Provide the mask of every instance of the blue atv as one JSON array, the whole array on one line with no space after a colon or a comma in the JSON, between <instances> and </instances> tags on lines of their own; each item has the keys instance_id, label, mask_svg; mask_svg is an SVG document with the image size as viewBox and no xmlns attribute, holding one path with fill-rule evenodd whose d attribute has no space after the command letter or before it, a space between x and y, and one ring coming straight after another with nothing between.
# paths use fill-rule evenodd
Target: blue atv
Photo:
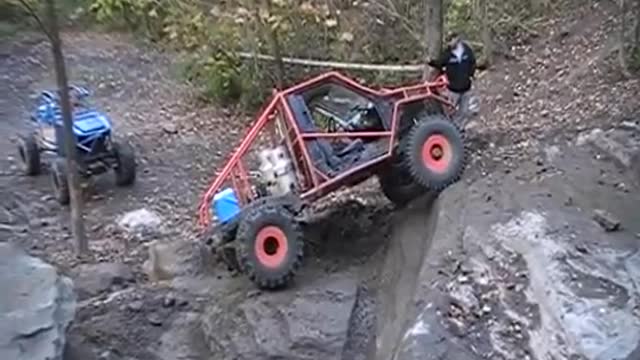
<instances>
[{"instance_id":1,"label":"blue atv","mask_svg":"<svg viewBox=\"0 0 640 360\"><path fill-rule=\"evenodd\" d=\"M116 142L112 138L112 128L111 123L107 116L91 107L88 103L89 92L82 87L70 86L69 93L71 101L73 124L73 132L76 138L78 166L81 176L86 178L103 173L113 168L115 174L115 181L118 186L129 186L135 182L136 174L136 164L134 150L129 144ZM21 136L18 142L18 150L25 174L31 176L39 175L41 168L41 153L47 153L55 155L51 168L51 178L55 196L59 203L66 205L70 201L63 138L63 123L61 109L57 92L43 91L38 97L35 111L31 116L31 120L36 124L36 129L29 136Z\"/></svg>"}]
</instances>

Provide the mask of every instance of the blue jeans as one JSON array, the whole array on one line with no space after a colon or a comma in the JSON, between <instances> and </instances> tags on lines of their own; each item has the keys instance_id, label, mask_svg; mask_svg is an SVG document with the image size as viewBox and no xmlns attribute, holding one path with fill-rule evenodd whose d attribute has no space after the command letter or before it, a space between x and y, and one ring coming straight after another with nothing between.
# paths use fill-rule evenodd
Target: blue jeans
<instances>
[{"instance_id":1,"label":"blue jeans","mask_svg":"<svg viewBox=\"0 0 640 360\"><path fill-rule=\"evenodd\" d=\"M469 116L469 107L470 91L468 91L461 93L448 90L447 95L452 103L456 106L456 111L453 116L453 119L456 124L463 128Z\"/></svg>"}]
</instances>

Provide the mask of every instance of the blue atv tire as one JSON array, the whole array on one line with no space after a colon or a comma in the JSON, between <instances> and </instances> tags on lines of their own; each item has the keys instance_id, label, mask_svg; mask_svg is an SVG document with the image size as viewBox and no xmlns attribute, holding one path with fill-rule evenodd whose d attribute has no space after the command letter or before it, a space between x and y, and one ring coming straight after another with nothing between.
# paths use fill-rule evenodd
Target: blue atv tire
<instances>
[{"instance_id":1,"label":"blue atv tire","mask_svg":"<svg viewBox=\"0 0 640 360\"><path fill-rule=\"evenodd\" d=\"M132 146L127 143L120 143L114 142L113 147L114 155L116 162L114 169L116 180L116 185L121 186L130 186L135 182L136 176L136 167L135 154Z\"/></svg>"},{"instance_id":2,"label":"blue atv tire","mask_svg":"<svg viewBox=\"0 0 640 360\"><path fill-rule=\"evenodd\" d=\"M63 158L56 158L52 164L51 169L51 180L55 198L62 205L68 205L70 201L70 197L67 176L67 171L66 160Z\"/></svg>"},{"instance_id":3,"label":"blue atv tire","mask_svg":"<svg viewBox=\"0 0 640 360\"><path fill-rule=\"evenodd\" d=\"M22 165L24 173L29 176L34 176L39 174L41 169L40 153L37 142L35 138L34 134L31 134L27 136L21 136L18 140L18 151Z\"/></svg>"}]
</instances>

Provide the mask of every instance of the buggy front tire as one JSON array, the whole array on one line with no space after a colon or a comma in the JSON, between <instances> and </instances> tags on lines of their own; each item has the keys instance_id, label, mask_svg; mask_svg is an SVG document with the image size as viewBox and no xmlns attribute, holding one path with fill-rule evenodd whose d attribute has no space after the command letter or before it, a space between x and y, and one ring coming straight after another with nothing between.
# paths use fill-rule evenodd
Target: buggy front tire
<instances>
[{"instance_id":1,"label":"buggy front tire","mask_svg":"<svg viewBox=\"0 0 640 360\"><path fill-rule=\"evenodd\" d=\"M136 167L135 154L132 146L127 143L121 143L113 142L113 148L115 160L115 165L114 169L116 182L116 186L130 186L136 181Z\"/></svg>"},{"instance_id":2,"label":"buggy front tire","mask_svg":"<svg viewBox=\"0 0 640 360\"><path fill-rule=\"evenodd\" d=\"M441 191L459 180L466 167L466 152L462 132L450 121L440 114L432 114L413 126L406 139L403 154L405 165L414 181L432 191Z\"/></svg>"},{"instance_id":3,"label":"buggy front tire","mask_svg":"<svg viewBox=\"0 0 640 360\"><path fill-rule=\"evenodd\" d=\"M39 174L41 169L40 153L36 139L34 133L27 136L23 136L19 137L18 142L18 151L24 173L29 176L34 176Z\"/></svg>"},{"instance_id":4,"label":"buggy front tire","mask_svg":"<svg viewBox=\"0 0 640 360\"><path fill-rule=\"evenodd\" d=\"M236 253L240 268L259 288L268 289L274 289L284 287L291 281L302 264L304 247L302 234L298 224L291 213L281 206L275 206L269 203L249 209L245 214L239 225L236 237Z\"/></svg>"},{"instance_id":5,"label":"buggy front tire","mask_svg":"<svg viewBox=\"0 0 640 360\"><path fill-rule=\"evenodd\" d=\"M51 172L51 181L54 193L54 196L58 202L62 205L68 205L70 201L70 197L67 176L67 171L66 160L63 158L58 158L53 161Z\"/></svg>"}]
</instances>

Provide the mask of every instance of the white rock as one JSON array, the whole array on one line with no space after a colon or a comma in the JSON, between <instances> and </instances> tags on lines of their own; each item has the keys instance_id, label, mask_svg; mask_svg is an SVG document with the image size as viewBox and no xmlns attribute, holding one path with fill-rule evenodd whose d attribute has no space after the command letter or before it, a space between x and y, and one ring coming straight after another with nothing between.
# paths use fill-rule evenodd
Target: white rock
<instances>
[{"instance_id":1,"label":"white rock","mask_svg":"<svg viewBox=\"0 0 640 360\"><path fill-rule=\"evenodd\" d=\"M145 208L131 211L123 215L118 221L118 225L126 231L136 233L157 230L162 224L163 220L158 214Z\"/></svg>"},{"instance_id":2,"label":"white rock","mask_svg":"<svg viewBox=\"0 0 640 360\"><path fill-rule=\"evenodd\" d=\"M576 145L579 146L583 146L597 138L601 136L603 132L601 129L597 128L595 129L594 129L589 132L583 132L579 134L576 140Z\"/></svg>"}]
</instances>

